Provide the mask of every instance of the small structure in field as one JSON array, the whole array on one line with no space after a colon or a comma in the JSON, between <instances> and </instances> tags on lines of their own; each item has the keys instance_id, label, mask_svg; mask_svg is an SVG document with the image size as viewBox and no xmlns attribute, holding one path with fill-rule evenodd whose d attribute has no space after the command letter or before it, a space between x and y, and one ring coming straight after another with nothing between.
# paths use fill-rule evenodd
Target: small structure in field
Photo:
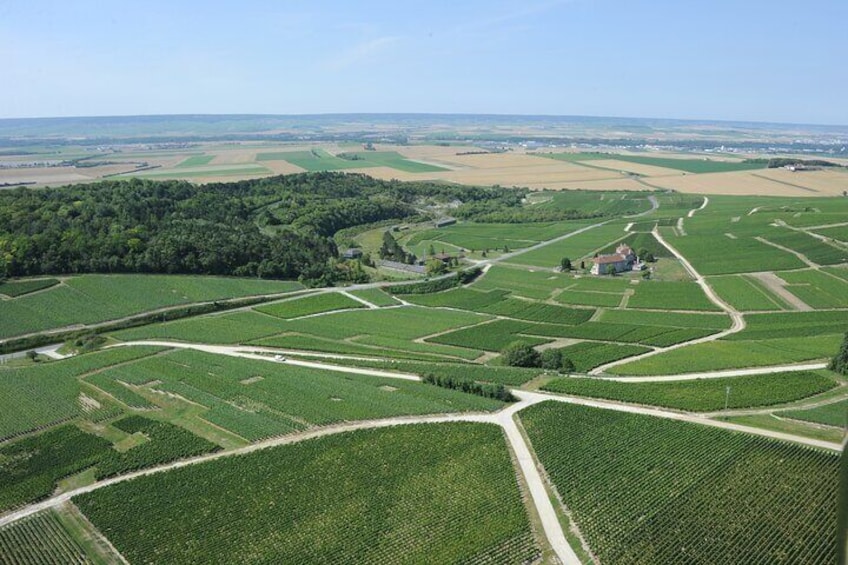
<instances>
[{"instance_id":1,"label":"small structure in field","mask_svg":"<svg viewBox=\"0 0 848 565\"><path fill-rule=\"evenodd\" d=\"M442 219L441 219L434 222L434 226L437 228L440 228L456 224L457 220L451 217L447 217Z\"/></svg>"},{"instance_id":2,"label":"small structure in field","mask_svg":"<svg viewBox=\"0 0 848 565\"><path fill-rule=\"evenodd\" d=\"M459 261L465 257L462 253L456 254L452 254L441 252L443 253L436 253L429 258L438 260L444 263L449 263L453 260Z\"/></svg>"},{"instance_id":3,"label":"small structure in field","mask_svg":"<svg viewBox=\"0 0 848 565\"><path fill-rule=\"evenodd\" d=\"M623 243L616 248L616 253L612 254L596 256L593 260L593 265L590 271L593 275L615 274L635 270L641 270L643 266L633 250L627 245Z\"/></svg>"},{"instance_id":4,"label":"small structure in field","mask_svg":"<svg viewBox=\"0 0 848 565\"><path fill-rule=\"evenodd\" d=\"M357 248L349 248L342 254L342 258L348 260L362 258L363 254L362 250Z\"/></svg>"}]
</instances>

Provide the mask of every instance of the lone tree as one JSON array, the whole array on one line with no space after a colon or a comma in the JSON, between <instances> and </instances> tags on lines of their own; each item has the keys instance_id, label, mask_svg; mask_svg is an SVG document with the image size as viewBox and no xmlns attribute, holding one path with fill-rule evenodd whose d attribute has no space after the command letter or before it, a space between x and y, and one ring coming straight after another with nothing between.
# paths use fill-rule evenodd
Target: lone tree
<instances>
[{"instance_id":1,"label":"lone tree","mask_svg":"<svg viewBox=\"0 0 848 565\"><path fill-rule=\"evenodd\" d=\"M564 357L562 360L561 371L565 373L570 373L576 370L575 366L573 362L570 358Z\"/></svg>"},{"instance_id":2,"label":"lone tree","mask_svg":"<svg viewBox=\"0 0 848 565\"><path fill-rule=\"evenodd\" d=\"M563 257L561 261L561 271L563 272L567 272L572 270L572 264L570 258L566 257Z\"/></svg>"},{"instance_id":3,"label":"lone tree","mask_svg":"<svg viewBox=\"0 0 848 565\"><path fill-rule=\"evenodd\" d=\"M834 356L829 365L828 368L833 371L844 375L848 375L848 332L846 332L845 337L838 353Z\"/></svg>"},{"instance_id":4,"label":"lone tree","mask_svg":"<svg viewBox=\"0 0 848 565\"><path fill-rule=\"evenodd\" d=\"M501 352L503 363L509 366L524 367L539 367L541 363L540 354L529 345L520 341L516 341L506 346Z\"/></svg>"}]
</instances>

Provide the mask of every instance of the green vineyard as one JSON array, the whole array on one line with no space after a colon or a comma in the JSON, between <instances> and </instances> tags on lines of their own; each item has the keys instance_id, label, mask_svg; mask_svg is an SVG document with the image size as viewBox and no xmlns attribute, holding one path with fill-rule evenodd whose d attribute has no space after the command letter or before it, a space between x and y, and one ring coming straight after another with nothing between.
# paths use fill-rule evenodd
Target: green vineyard
<instances>
[{"instance_id":1,"label":"green vineyard","mask_svg":"<svg viewBox=\"0 0 848 565\"><path fill-rule=\"evenodd\" d=\"M602 563L629 564L685 563L810 564L834 563L836 555L836 524L839 457L835 454L758 437L688 423L548 401L523 411L520 416L540 461L590 547Z\"/></svg>"},{"instance_id":2,"label":"green vineyard","mask_svg":"<svg viewBox=\"0 0 848 565\"><path fill-rule=\"evenodd\" d=\"M234 563L243 561L301 563L518 563L534 561L539 556L501 430L486 424L446 424L442 425L410 425L340 434L187 467L101 489L74 499L83 512L131 563Z\"/></svg>"}]
</instances>

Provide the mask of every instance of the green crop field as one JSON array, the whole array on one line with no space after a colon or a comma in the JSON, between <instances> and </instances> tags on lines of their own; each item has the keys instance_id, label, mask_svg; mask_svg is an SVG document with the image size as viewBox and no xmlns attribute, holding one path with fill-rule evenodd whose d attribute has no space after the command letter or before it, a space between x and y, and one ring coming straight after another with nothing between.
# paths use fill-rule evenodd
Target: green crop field
<instances>
[{"instance_id":1,"label":"green crop field","mask_svg":"<svg viewBox=\"0 0 848 565\"><path fill-rule=\"evenodd\" d=\"M464 424L412 425L340 434L187 467L102 489L74 498L76 504L130 562L234 563L244 561L247 554L256 562L325 563L449 563L533 562L541 555L532 533L502 433L495 425ZM210 481L222 488L209 488Z\"/></svg>"},{"instance_id":2,"label":"green crop field","mask_svg":"<svg viewBox=\"0 0 848 565\"><path fill-rule=\"evenodd\" d=\"M502 250L505 245L511 250L521 249L589 225L585 222L569 222L521 224L494 224L465 222L441 228L422 231L413 234L403 243L419 250L419 254L426 253L428 246L432 245L437 252L441 250L439 242L460 248L478 251L487 250Z\"/></svg>"},{"instance_id":3,"label":"green crop field","mask_svg":"<svg viewBox=\"0 0 848 565\"><path fill-rule=\"evenodd\" d=\"M680 328L694 328L723 330L731 327L731 321L728 315L720 314L705 314L669 312L641 312L621 310L604 310L599 319L603 322L613 324L651 325L662 326L670 326Z\"/></svg>"},{"instance_id":4,"label":"green crop field","mask_svg":"<svg viewBox=\"0 0 848 565\"><path fill-rule=\"evenodd\" d=\"M844 334L848 329L848 317L844 311L826 311L822 312L795 312L752 314L745 316L746 327L743 331L727 336L726 340L757 340L773 338L805 337L832 334Z\"/></svg>"},{"instance_id":5,"label":"green crop field","mask_svg":"<svg viewBox=\"0 0 848 565\"><path fill-rule=\"evenodd\" d=\"M379 289L368 289L362 290L352 291L349 293L379 307L396 306L400 304L399 301L390 295Z\"/></svg>"},{"instance_id":6,"label":"green crop field","mask_svg":"<svg viewBox=\"0 0 848 565\"><path fill-rule=\"evenodd\" d=\"M85 551L61 522L53 510L45 510L0 528L0 562L4 565L86 564L91 563Z\"/></svg>"},{"instance_id":7,"label":"green crop field","mask_svg":"<svg viewBox=\"0 0 848 565\"><path fill-rule=\"evenodd\" d=\"M842 242L848 244L848 225L841 225L843 226L838 226L822 228L815 228L811 230L816 233Z\"/></svg>"},{"instance_id":8,"label":"green crop field","mask_svg":"<svg viewBox=\"0 0 848 565\"><path fill-rule=\"evenodd\" d=\"M547 401L520 412L520 417L542 465L592 550L602 563L834 563L836 558L839 458L837 454L690 423Z\"/></svg>"},{"instance_id":9,"label":"green crop field","mask_svg":"<svg viewBox=\"0 0 848 565\"><path fill-rule=\"evenodd\" d=\"M280 160L286 161L307 171L330 171L357 168L363 168L375 166L376 165L367 161L357 160L346 160L332 155L320 148L316 148L309 151L272 152L260 153L255 157L258 162Z\"/></svg>"},{"instance_id":10,"label":"green crop field","mask_svg":"<svg viewBox=\"0 0 848 565\"><path fill-rule=\"evenodd\" d=\"M779 273L779 277L788 283L787 289L811 307L816 308L848 308L848 281L819 270L805 270Z\"/></svg>"},{"instance_id":11,"label":"green crop field","mask_svg":"<svg viewBox=\"0 0 848 565\"><path fill-rule=\"evenodd\" d=\"M403 359L430 360L443 359L437 350L440 346L378 336L363 336L346 340L335 340L308 335L292 334L284 334L264 338L249 342L252 344L289 350L300 350L304 353L309 352L321 352L353 355L370 358L379 357ZM371 345L372 340L378 342L384 339L392 341L392 346ZM480 352L473 352L469 351L467 356L474 360L479 356Z\"/></svg>"},{"instance_id":12,"label":"green crop field","mask_svg":"<svg viewBox=\"0 0 848 565\"><path fill-rule=\"evenodd\" d=\"M390 309L367 309L334 313L324 316L291 321L286 323L284 330L337 339L343 339L361 335L379 335L403 339L413 339L460 327L479 323L491 318L479 314L441 310L434 310L418 307L406 307Z\"/></svg>"},{"instance_id":13,"label":"green crop field","mask_svg":"<svg viewBox=\"0 0 848 565\"><path fill-rule=\"evenodd\" d=\"M199 166L208 165L215 157L215 155L193 155L180 162L177 166L178 168L187 167L195 167Z\"/></svg>"},{"instance_id":14,"label":"green crop field","mask_svg":"<svg viewBox=\"0 0 848 565\"><path fill-rule=\"evenodd\" d=\"M81 388L77 377L95 370L147 356L162 349L154 347L127 347L82 355L68 359L15 369L0 369L0 398L2 402L0 413L0 441L78 417L86 413L80 399Z\"/></svg>"},{"instance_id":15,"label":"green crop field","mask_svg":"<svg viewBox=\"0 0 848 565\"><path fill-rule=\"evenodd\" d=\"M526 270L499 266L494 266L473 284L473 288L479 290L500 290L510 292L524 297L543 300L548 299L555 290L565 287L572 279L566 275L540 271L532 272Z\"/></svg>"},{"instance_id":16,"label":"green crop field","mask_svg":"<svg viewBox=\"0 0 848 565\"><path fill-rule=\"evenodd\" d=\"M187 350L180 350L161 356L152 357L133 364L99 373L96 378L110 381L120 386L124 383L176 394L209 410L201 416L206 420L251 441L301 430L316 425L410 414L421 414L494 409L503 404L496 401L414 382L300 367L283 363L222 356Z\"/></svg>"},{"instance_id":17,"label":"green crop field","mask_svg":"<svg viewBox=\"0 0 848 565\"><path fill-rule=\"evenodd\" d=\"M698 344L674 350L612 368L611 373L622 375L662 375L787 364L807 361L824 360L832 357L842 340L842 335L821 335L811 337L781 338L750 341L728 341L722 340Z\"/></svg>"},{"instance_id":18,"label":"green crop field","mask_svg":"<svg viewBox=\"0 0 848 565\"><path fill-rule=\"evenodd\" d=\"M664 346L694 339L715 333L714 330L695 328L677 328L666 326L652 326L629 324L611 324L603 322L590 322L574 326L557 326L549 324L538 324L526 329L524 333L533 335L602 341L632 343L641 343L649 345Z\"/></svg>"},{"instance_id":19,"label":"green crop field","mask_svg":"<svg viewBox=\"0 0 848 565\"><path fill-rule=\"evenodd\" d=\"M662 281L643 281L634 287L636 292L629 299L627 306L633 308L709 311L721 310L708 299L702 288L696 282Z\"/></svg>"},{"instance_id":20,"label":"green crop field","mask_svg":"<svg viewBox=\"0 0 848 565\"><path fill-rule=\"evenodd\" d=\"M8 297L13 298L41 290L43 290L59 284L59 280L51 278L43 279L21 280L0 282L0 295L4 295Z\"/></svg>"},{"instance_id":21,"label":"green crop field","mask_svg":"<svg viewBox=\"0 0 848 565\"><path fill-rule=\"evenodd\" d=\"M497 320L493 322L462 329L432 337L427 340L431 342L494 352L500 351L509 344L515 341L519 341L532 346L543 344L552 340L542 338L525 336L520 334L533 331L534 324L510 320Z\"/></svg>"},{"instance_id":22,"label":"green crop field","mask_svg":"<svg viewBox=\"0 0 848 565\"><path fill-rule=\"evenodd\" d=\"M766 168L766 162L755 162L751 163L741 162L718 161L705 158L699 159L683 159L621 154L616 154L605 157L623 161L673 169L690 173L715 173L762 169Z\"/></svg>"},{"instance_id":23,"label":"green crop field","mask_svg":"<svg viewBox=\"0 0 848 565\"><path fill-rule=\"evenodd\" d=\"M565 357L573 362L576 372L585 372L603 364L650 351L650 348L632 345L621 345L590 342L582 342L573 345L564 347L559 349Z\"/></svg>"},{"instance_id":24,"label":"green crop field","mask_svg":"<svg viewBox=\"0 0 848 565\"><path fill-rule=\"evenodd\" d=\"M802 232L789 230L767 232L764 237L769 241L791 249L802 254L815 263L822 265L832 265L848 262L848 249L827 243Z\"/></svg>"},{"instance_id":25,"label":"green crop field","mask_svg":"<svg viewBox=\"0 0 848 565\"><path fill-rule=\"evenodd\" d=\"M92 324L170 306L247 296L284 293L304 288L299 283L286 281L267 281L252 279L194 276L144 275L82 275L69 278L62 284L45 291L13 299L0 301L0 338L18 335L77 324Z\"/></svg>"},{"instance_id":26,"label":"green crop field","mask_svg":"<svg viewBox=\"0 0 848 565\"><path fill-rule=\"evenodd\" d=\"M178 320L161 324L149 325L116 332L111 335L125 341L144 339L167 339L194 342L223 344L232 343L244 343L268 336L276 335L288 330L284 320L251 311L243 311Z\"/></svg>"},{"instance_id":27,"label":"green crop field","mask_svg":"<svg viewBox=\"0 0 848 565\"><path fill-rule=\"evenodd\" d=\"M742 236L732 239L722 235L697 234L690 231L686 236L675 236L668 231L671 228L665 228L660 231L668 239L669 243L685 256L701 275L714 275L782 270L802 268L806 265L794 255L761 242L752 237ZM731 223L726 229L731 230ZM687 225L687 231L691 230Z\"/></svg>"},{"instance_id":28,"label":"green crop field","mask_svg":"<svg viewBox=\"0 0 848 565\"><path fill-rule=\"evenodd\" d=\"M609 307L613 308L618 307L621 303L624 295L605 292L590 292L574 291L567 289L557 296L556 300L564 304L597 307Z\"/></svg>"},{"instance_id":29,"label":"green crop field","mask_svg":"<svg viewBox=\"0 0 848 565\"><path fill-rule=\"evenodd\" d=\"M738 310L743 311L784 310L790 308L780 297L774 294L758 281L752 277L741 275L729 275L731 276L710 277L708 283L721 298Z\"/></svg>"},{"instance_id":30,"label":"green crop field","mask_svg":"<svg viewBox=\"0 0 848 565\"><path fill-rule=\"evenodd\" d=\"M290 319L320 313L346 309L364 308L365 305L342 294L333 292L307 296L254 308L259 312L286 319Z\"/></svg>"},{"instance_id":31,"label":"green crop field","mask_svg":"<svg viewBox=\"0 0 848 565\"><path fill-rule=\"evenodd\" d=\"M776 415L835 427L845 428L848 424L848 399L844 399L840 401L822 405L814 408L799 410L784 411L776 413Z\"/></svg>"},{"instance_id":32,"label":"green crop field","mask_svg":"<svg viewBox=\"0 0 848 565\"><path fill-rule=\"evenodd\" d=\"M546 383L542 390L565 394L659 406L690 411L716 411L724 409L726 400L730 409L781 404L805 398L832 389L838 385L833 378L822 373L806 372L788 372L775 374L668 382L627 383L587 378L561 378Z\"/></svg>"},{"instance_id":33,"label":"green crop field","mask_svg":"<svg viewBox=\"0 0 848 565\"><path fill-rule=\"evenodd\" d=\"M355 163L366 163L366 166L383 166L406 172L415 173L437 172L450 170L442 167L409 159L394 151L363 151L365 152L344 153L339 155L340 158L351 161Z\"/></svg>"}]
</instances>

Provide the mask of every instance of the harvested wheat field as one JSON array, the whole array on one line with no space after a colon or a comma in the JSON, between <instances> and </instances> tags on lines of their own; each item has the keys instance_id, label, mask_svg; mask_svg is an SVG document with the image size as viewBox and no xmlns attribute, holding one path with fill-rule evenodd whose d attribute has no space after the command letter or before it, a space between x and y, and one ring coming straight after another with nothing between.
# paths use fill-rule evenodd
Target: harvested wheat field
<instances>
[{"instance_id":1,"label":"harvested wheat field","mask_svg":"<svg viewBox=\"0 0 848 565\"><path fill-rule=\"evenodd\" d=\"M747 171L724 173L712 173L674 177L651 177L644 180L652 185L685 193L735 195L803 196L830 196L842 192L834 190L830 192L818 191L802 186L793 186L762 176L764 172L760 170L755 172Z\"/></svg>"}]
</instances>

